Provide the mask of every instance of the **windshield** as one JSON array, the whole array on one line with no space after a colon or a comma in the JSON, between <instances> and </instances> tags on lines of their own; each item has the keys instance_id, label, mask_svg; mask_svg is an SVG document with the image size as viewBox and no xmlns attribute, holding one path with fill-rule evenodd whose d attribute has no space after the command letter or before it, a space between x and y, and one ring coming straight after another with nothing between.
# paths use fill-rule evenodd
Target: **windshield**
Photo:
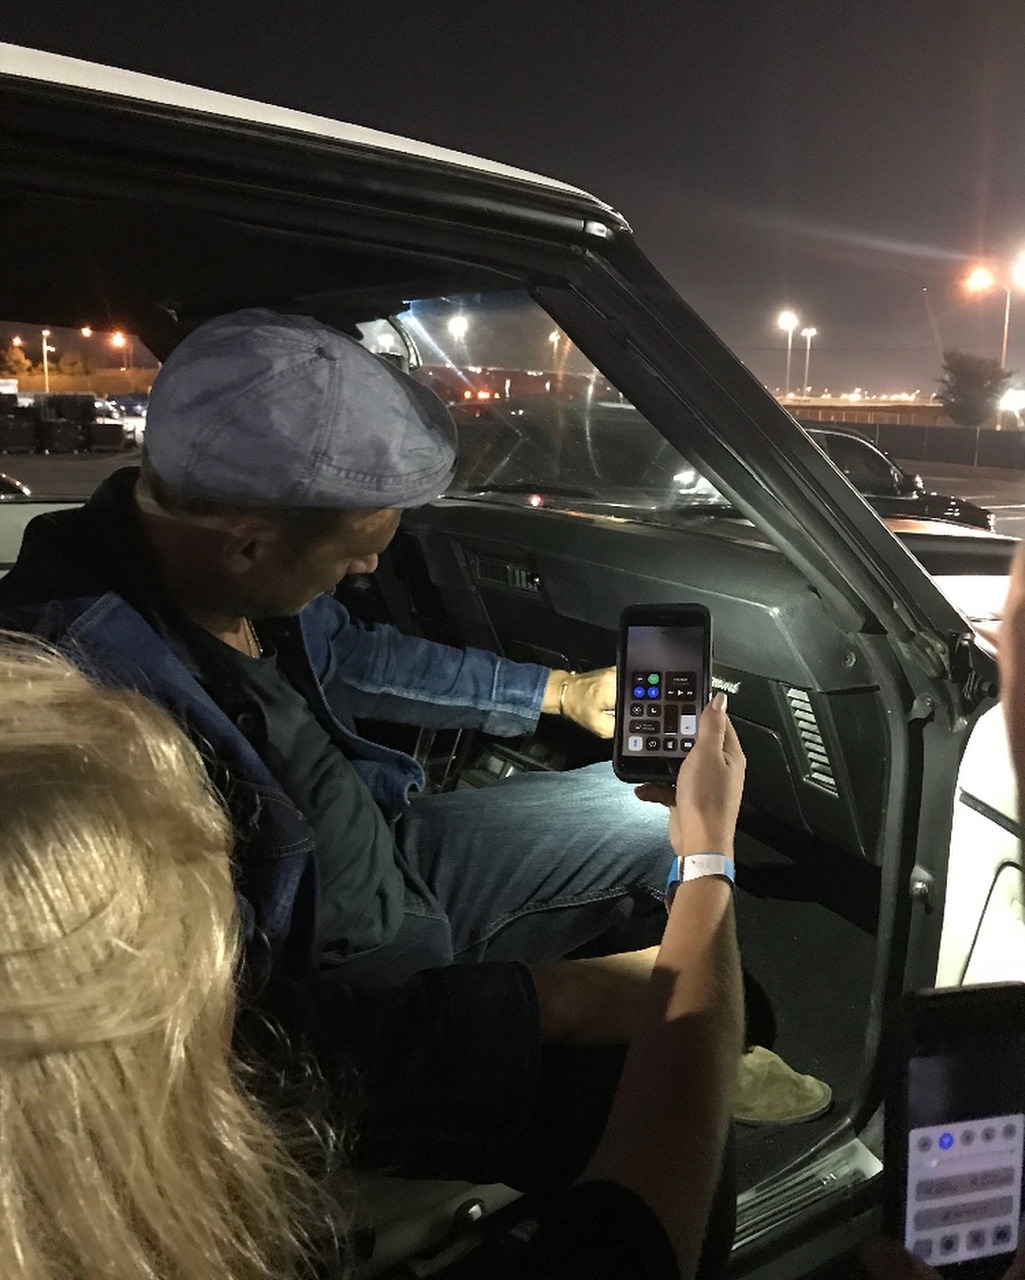
<instances>
[{"instance_id":1,"label":"windshield","mask_svg":"<svg viewBox=\"0 0 1025 1280\"><path fill-rule=\"evenodd\" d=\"M585 504L660 521L696 510L729 513L728 505L588 359L524 291L417 300L397 320L418 356L414 376L433 389L450 408L459 432L459 463L450 493L486 499L558 506ZM390 332L364 325L364 340L383 355L398 351L400 344Z\"/></svg>"}]
</instances>

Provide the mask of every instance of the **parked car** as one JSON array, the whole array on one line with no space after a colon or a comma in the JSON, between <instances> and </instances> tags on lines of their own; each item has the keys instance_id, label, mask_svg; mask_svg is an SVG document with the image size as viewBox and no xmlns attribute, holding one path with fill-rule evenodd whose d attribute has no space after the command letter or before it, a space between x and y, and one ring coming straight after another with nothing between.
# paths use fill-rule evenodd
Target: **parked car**
<instances>
[{"instance_id":1,"label":"parked car","mask_svg":"<svg viewBox=\"0 0 1025 1280\"><path fill-rule=\"evenodd\" d=\"M4 473L0 473L0 501L30 496L31 492L30 488L22 482Z\"/></svg>"},{"instance_id":2,"label":"parked car","mask_svg":"<svg viewBox=\"0 0 1025 1280\"><path fill-rule=\"evenodd\" d=\"M162 359L190 329L212 315L255 304L304 313L362 335L369 348L413 371L432 365L544 370L549 412L539 421L510 401L499 418L460 420L464 465L449 494L407 515L378 575L346 584L346 600L368 620L385 617L423 635L576 670L613 660L619 611L630 602L699 601L714 617L714 685L725 690L750 766L738 849L740 934L747 965L763 985L775 1018L777 1050L834 1086L834 1111L807 1125L742 1130L735 1276L796 1280L877 1227L881 1168L879 1063L881 1015L902 988L1025 977L1024 896L1014 790L999 707L993 650L982 634L1000 611L1012 541L948 522L904 521L899 537L646 259L623 217L594 197L562 183L384 134L0 44L4 235L19 247L0 275L0 317L21 323L77 326L117 305L116 321ZM450 1184L398 1187L384 1178L362 1192L370 1277L445 1239L469 1198L491 1206L511 1193ZM481 785L524 769L562 769L604 756L605 744L547 717L530 743L425 735L418 748L437 785ZM32 502L0 509L0 553L10 557ZM56 228L76 227L58 271L42 272ZM687 501L685 471L707 479L718 501Z\"/></svg>"},{"instance_id":3,"label":"parked car","mask_svg":"<svg viewBox=\"0 0 1025 1280\"><path fill-rule=\"evenodd\" d=\"M925 490L921 477L904 470L887 454L859 436L845 432L808 427L808 433L877 512L886 517L944 520L988 530L994 527L994 513L968 500Z\"/></svg>"},{"instance_id":4,"label":"parked car","mask_svg":"<svg viewBox=\"0 0 1025 1280\"><path fill-rule=\"evenodd\" d=\"M907 472L885 453L861 437L840 431L806 427L809 435L872 507L882 516L888 519L942 521L993 531L994 513L968 500L925 490L921 477ZM685 468L674 477L678 491L690 501L703 501L711 505L723 501L715 487L693 468Z\"/></svg>"},{"instance_id":5,"label":"parked car","mask_svg":"<svg viewBox=\"0 0 1025 1280\"><path fill-rule=\"evenodd\" d=\"M127 395L113 398L119 412L123 433L123 443L126 448L141 448L144 441L148 395Z\"/></svg>"}]
</instances>

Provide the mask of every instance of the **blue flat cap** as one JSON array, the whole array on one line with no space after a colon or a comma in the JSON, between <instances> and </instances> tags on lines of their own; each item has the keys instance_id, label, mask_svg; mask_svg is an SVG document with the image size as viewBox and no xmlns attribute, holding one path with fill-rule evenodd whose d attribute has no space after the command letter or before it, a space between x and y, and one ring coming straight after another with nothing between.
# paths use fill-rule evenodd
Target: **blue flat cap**
<instances>
[{"instance_id":1,"label":"blue flat cap","mask_svg":"<svg viewBox=\"0 0 1025 1280\"><path fill-rule=\"evenodd\" d=\"M145 447L156 473L176 494L246 507L361 509L417 506L440 495L452 479L456 454L456 429L444 404L434 393L341 333L309 317L283 315L263 309L247 309L210 320L189 334L169 355L154 382L147 415Z\"/></svg>"}]
</instances>

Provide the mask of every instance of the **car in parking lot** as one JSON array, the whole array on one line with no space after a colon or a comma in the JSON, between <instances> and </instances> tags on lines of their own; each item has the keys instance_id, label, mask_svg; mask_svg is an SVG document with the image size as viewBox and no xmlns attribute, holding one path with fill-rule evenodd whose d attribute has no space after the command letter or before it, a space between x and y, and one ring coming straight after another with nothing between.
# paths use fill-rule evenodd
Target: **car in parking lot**
<instances>
[{"instance_id":1,"label":"car in parking lot","mask_svg":"<svg viewBox=\"0 0 1025 1280\"><path fill-rule=\"evenodd\" d=\"M992 531L994 527L994 513L968 500L926 490L921 477L906 471L869 441L849 432L808 427L808 433L875 510L885 517L947 521Z\"/></svg>"},{"instance_id":2,"label":"car in parking lot","mask_svg":"<svg viewBox=\"0 0 1025 1280\"><path fill-rule=\"evenodd\" d=\"M0 317L16 322L80 327L104 316L164 358L184 334L210 316L253 304L306 314L360 335L369 348L428 382L430 367L540 369L545 413L532 415L512 395L488 421L460 412L461 471L447 495L407 515L378 575L345 584L346 603L369 621L387 617L405 630L572 670L610 663L620 609L632 602L698 601L715 622L714 685L725 690L750 765L738 850L740 942L774 1015L778 1051L833 1084L835 1110L808 1125L742 1131L735 1276L790 1280L829 1263L877 1224L880 1181L879 1060L882 1011L904 987L1025 977L1025 923L1016 809L987 628L999 615L1012 541L930 518L887 523L646 260L623 217L594 197L548 178L333 122L6 45L0 46L4 242L20 245L0 276ZM411 741L438 786L479 786L524 769L562 769L603 756L606 746L556 720L526 743L441 735ZM493 1194L461 1186L382 1186L363 1195L371 1276L449 1234L458 1206ZM0 509L0 571L14 556L25 520L49 501L38 494ZM689 470L710 484L719 502L688 501L680 475ZM65 245L58 270L40 271L56 239Z\"/></svg>"},{"instance_id":3,"label":"car in parking lot","mask_svg":"<svg viewBox=\"0 0 1025 1280\"><path fill-rule=\"evenodd\" d=\"M0 501L30 496L32 491L26 484L5 473L0 473Z\"/></svg>"}]
</instances>

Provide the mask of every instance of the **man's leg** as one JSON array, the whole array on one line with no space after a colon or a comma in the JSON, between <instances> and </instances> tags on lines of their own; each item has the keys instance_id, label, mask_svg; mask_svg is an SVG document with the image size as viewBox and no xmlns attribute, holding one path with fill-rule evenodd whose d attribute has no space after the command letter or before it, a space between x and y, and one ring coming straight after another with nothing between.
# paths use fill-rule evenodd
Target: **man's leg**
<instances>
[{"instance_id":1,"label":"man's leg","mask_svg":"<svg viewBox=\"0 0 1025 1280\"><path fill-rule=\"evenodd\" d=\"M571 771L524 774L494 786L426 796L415 801L400 827L400 848L449 916L455 961L516 960L535 965L582 954L611 954L658 944L665 924L664 883L672 855L665 808L637 800L631 787L616 779L609 765L599 764ZM737 1113L748 1123L788 1123L817 1117L831 1105L831 1090L823 1082L796 1072L772 1052L745 1055ZM771 1027L773 1019L756 1005L755 1037Z\"/></svg>"},{"instance_id":2,"label":"man's leg","mask_svg":"<svg viewBox=\"0 0 1025 1280\"><path fill-rule=\"evenodd\" d=\"M664 926L663 887L672 855L665 809L639 801L605 763L571 771L525 774L483 789L468 789L417 798L398 828L400 847L414 870L443 905L450 922L456 961L507 960L544 963L586 950L612 952L636 949L658 943Z\"/></svg>"}]
</instances>

